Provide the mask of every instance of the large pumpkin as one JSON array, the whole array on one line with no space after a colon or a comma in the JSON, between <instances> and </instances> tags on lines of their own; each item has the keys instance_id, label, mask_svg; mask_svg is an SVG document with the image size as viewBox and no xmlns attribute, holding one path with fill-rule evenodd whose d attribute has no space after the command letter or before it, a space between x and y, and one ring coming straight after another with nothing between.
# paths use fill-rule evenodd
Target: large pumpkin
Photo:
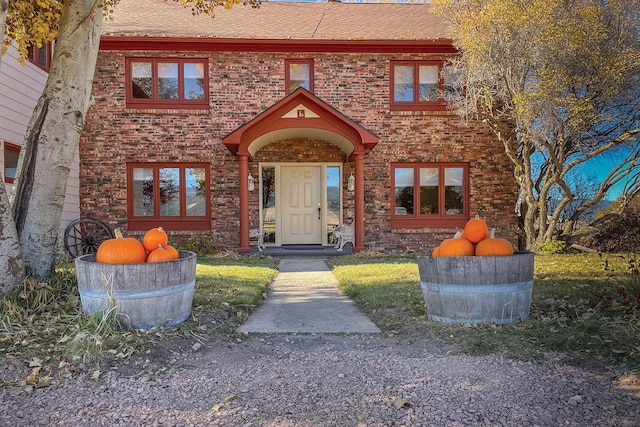
<instances>
[{"instance_id":1,"label":"large pumpkin","mask_svg":"<svg viewBox=\"0 0 640 427\"><path fill-rule=\"evenodd\" d=\"M475 244L486 238L487 239L488 227L485 221L476 216L474 219L470 219L466 224L464 228L462 236L472 243Z\"/></svg>"},{"instance_id":2,"label":"large pumpkin","mask_svg":"<svg viewBox=\"0 0 640 427\"><path fill-rule=\"evenodd\" d=\"M128 264L145 263L147 256L145 249L141 242L134 238L124 238L120 229L116 229L114 233L116 238L103 241L96 252L96 260L98 263L111 264Z\"/></svg>"},{"instance_id":3,"label":"large pumpkin","mask_svg":"<svg viewBox=\"0 0 640 427\"><path fill-rule=\"evenodd\" d=\"M508 256L513 255L514 252L513 247L509 241L505 239L501 238L495 238L493 228L490 237L481 241L477 244L475 248L475 252L476 256Z\"/></svg>"},{"instance_id":4,"label":"large pumpkin","mask_svg":"<svg viewBox=\"0 0 640 427\"><path fill-rule=\"evenodd\" d=\"M168 236L165 230L161 227L157 227L149 230L145 234L143 240L143 244L145 249L150 252L156 250L160 244L163 248L167 246L168 242Z\"/></svg>"},{"instance_id":5,"label":"large pumpkin","mask_svg":"<svg viewBox=\"0 0 640 427\"><path fill-rule=\"evenodd\" d=\"M440 245L436 256L474 256L474 247L472 243L463 237L458 237L444 240Z\"/></svg>"}]
</instances>

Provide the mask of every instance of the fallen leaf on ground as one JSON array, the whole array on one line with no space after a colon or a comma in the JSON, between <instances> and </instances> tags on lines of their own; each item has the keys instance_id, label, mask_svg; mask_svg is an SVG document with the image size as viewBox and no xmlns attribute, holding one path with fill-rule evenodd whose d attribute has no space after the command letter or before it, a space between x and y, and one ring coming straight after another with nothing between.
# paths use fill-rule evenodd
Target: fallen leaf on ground
<instances>
[{"instance_id":1,"label":"fallen leaf on ground","mask_svg":"<svg viewBox=\"0 0 640 427\"><path fill-rule=\"evenodd\" d=\"M408 408L412 406L412 404L408 401L404 399L400 398L399 398L394 401L396 409Z\"/></svg>"}]
</instances>

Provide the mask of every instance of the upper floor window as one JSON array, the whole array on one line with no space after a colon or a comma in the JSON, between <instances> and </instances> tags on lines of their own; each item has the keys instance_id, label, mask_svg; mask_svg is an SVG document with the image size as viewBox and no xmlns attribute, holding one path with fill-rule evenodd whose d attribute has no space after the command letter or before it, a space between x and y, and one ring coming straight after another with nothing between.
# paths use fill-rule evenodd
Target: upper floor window
<instances>
[{"instance_id":1,"label":"upper floor window","mask_svg":"<svg viewBox=\"0 0 640 427\"><path fill-rule=\"evenodd\" d=\"M208 108L208 87L207 64L206 59L179 59L157 58L127 58L126 63L126 74L127 92L126 97L127 107L134 108L171 108L204 109Z\"/></svg>"},{"instance_id":2,"label":"upper floor window","mask_svg":"<svg viewBox=\"0 0 640 427\"><path fill-rule=\"evenodd\" d=\"M285 60L286 71L285 82L288 93L292 92L301 86L313 93L313 60L310 59L306 60L295 59L297 60Z\"/></svg>"},{"instance_id":3,"label":"upper floor window","mask_svg":"<svg viewBox=\"0 0 640 427\"><path fill-rule=\"evenodd\" d=\"M434 225L441 226L464 226L469 217L469 205L468 164L464 163L400 163L391 165L393 197L392 226L399 227L421 227Z\"/></svg>"},{"instance_id":4,"label":"upper floor window","mask_svg":"<svg viewBox=\"0 0 640 427\"><path fill-rule=\"evenodd\" d=\"M166 229L179 231L198 230L209 230L211 226L210 213L209 164L199 163L185 164L181 163L133 163L127 165L128 229L133 230L147 230L154 227L161 226Z\"/></svg>"},{"instance_id":5,"label":"upper floor window","mask_svg":"<svg viewBox=\"0 0 640 427\"><path fill-rule=\"evenodd\" d=\"M28 58L30 62L42 69L46 71L49 71L51 63L53 47L53 42L45 43L42 47L38 47L34 45L31 46L28 51Z\"/></svg>"},{"instance_id":6,"label":"upper floor window","mask_svg":"<svg viewBox=\"0 0 640 427\"><path fill-rule=\"evenodd\" d=\"M452 80L454 76L444 68L444 61L392 61L391 66L391 98L390 109L395 110L446 110L446 93L454 87Z\"/></svg>"},{"instance_id":7,"label":"upper floor window","mask_svg":"<svg viewBox=\"0 0 640 427\"><path fill-rule=\"evenodd\" d=\"M16 175L19 154L20 150L20 146L16 145L6 142L3 143L4 147L3 151L4 157L4 181L9 184L13 183Z\"/></svg>"}]
</instances>

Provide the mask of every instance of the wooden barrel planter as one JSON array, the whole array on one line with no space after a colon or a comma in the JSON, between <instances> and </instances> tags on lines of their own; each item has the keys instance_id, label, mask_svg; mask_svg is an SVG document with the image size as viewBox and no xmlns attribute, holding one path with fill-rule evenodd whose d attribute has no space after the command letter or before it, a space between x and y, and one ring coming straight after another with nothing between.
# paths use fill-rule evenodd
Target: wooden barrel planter
<instances>
[{"instance_id":1,"label":"wooden barrel planter","mask_svg":"<svg viewBox=\"0 0 640 427\"><path fill-rule=\"evenodd\" d=\"M197 256L193 251L179 251L180 258L172 261L152 263L124 264L107 264L97 263L95 254L80 256L75 261L77 281L83 310L90 314L115 308L125 325L133 329L149 329L160 326L173 326L184 321L190 316L195 285L195 276Z\"/></svg>"},{"instance_id":2,"label":"wooden barrel planter","mask_svg":"<svg viewBox=\"0 0 640 427\"><path fill-rule=\"evenodd\" d=\"M524 252L508 256L418 257L418 263L422 290L429 319L445 323L463 323L478 324L482 323L509 324L515 321L529 318L533 283L534 253Z\"/></svg>"}]
</instances>

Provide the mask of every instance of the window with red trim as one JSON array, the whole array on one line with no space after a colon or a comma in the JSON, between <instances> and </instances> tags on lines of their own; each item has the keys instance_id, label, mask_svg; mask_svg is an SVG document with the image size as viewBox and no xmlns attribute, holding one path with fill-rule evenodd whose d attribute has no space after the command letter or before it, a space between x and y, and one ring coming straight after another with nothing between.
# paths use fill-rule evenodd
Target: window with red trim
<instances>
[{"instance_id":1,"label":"window with red trim","mask_svg":"<svg viewBox=\"0 0 640 427\"><path fill-rule=\"evenodd\" d=\"M42 47L38 47L34 45L31 46L28 51L28 60L35 65L44 70L48 72L50 68L52 56L53 48L53 42L48 42L50 43L45 43Z\"/></svg>"},{"instance_id":2,"label":"window with red trim","mask_svg":"<svg viewBox=\"0 0 640 427\"><path fill-rule=\"evenodd\" d=\"M285 65L286 69L285 76L285 83L288 94L300 87L303 87L312 93L314 80L313 75L313 60L309 59L292 59L290 60L285 60Z\"/></svg>"},{"instance_id":3,"label":"window with red trim","mask_svg":"<svg viewBox=\"0 0 640 427\"><path fill-rule=\"evenodd\" d=\"M169 108L192 109L208 109L208 68L206 59L134 58L126 58L126 100L128 108Z\"/></svg>"},{"instance_id":4,"label":"window with red trim","mask_svg":"<svg viewBox=\"0 0 640 427\"><path fill-rule=\"evenodd\" d=\"M469 166L465 163L397 163L391 165L392 189L392 227L401 227L416 228L430 226L464 226L469 217Z\"/></svg>"},{"instance_id":5,"label":"window with red trim","mask_svg":"<svg viewBox=\"0 0 640 427\"><path fill-rule=\"evenodd\" d=\"M455 87L455 76L444 65L444 61L391 61L391 67L390 110L447 110L446 98Z\"/></svg>"},{"instance_id":6,"label":"window with red trim","mask_svg":"<svg viewBox=\"0 0 640 427\"><path fill-rule=\"evenodd\" d=\"M4 142L4 148L3 152L4 156L4 179L5 183L12 184L15 178L18 161L20 150L20 146L6 142Z\"/></svg>"},{"instance_id":7,"label":"window with red trim","mask_svg":"<svg viewBox=\"0 0 640 427\"><path fill-rule=\"evenodd\" d=\"M182 231L207 230L211 229L209 175L210 165L205 163L132 163L127 165L128 229L139 231L161 226L168 230Z\"/></svg>"}]
</instances>

